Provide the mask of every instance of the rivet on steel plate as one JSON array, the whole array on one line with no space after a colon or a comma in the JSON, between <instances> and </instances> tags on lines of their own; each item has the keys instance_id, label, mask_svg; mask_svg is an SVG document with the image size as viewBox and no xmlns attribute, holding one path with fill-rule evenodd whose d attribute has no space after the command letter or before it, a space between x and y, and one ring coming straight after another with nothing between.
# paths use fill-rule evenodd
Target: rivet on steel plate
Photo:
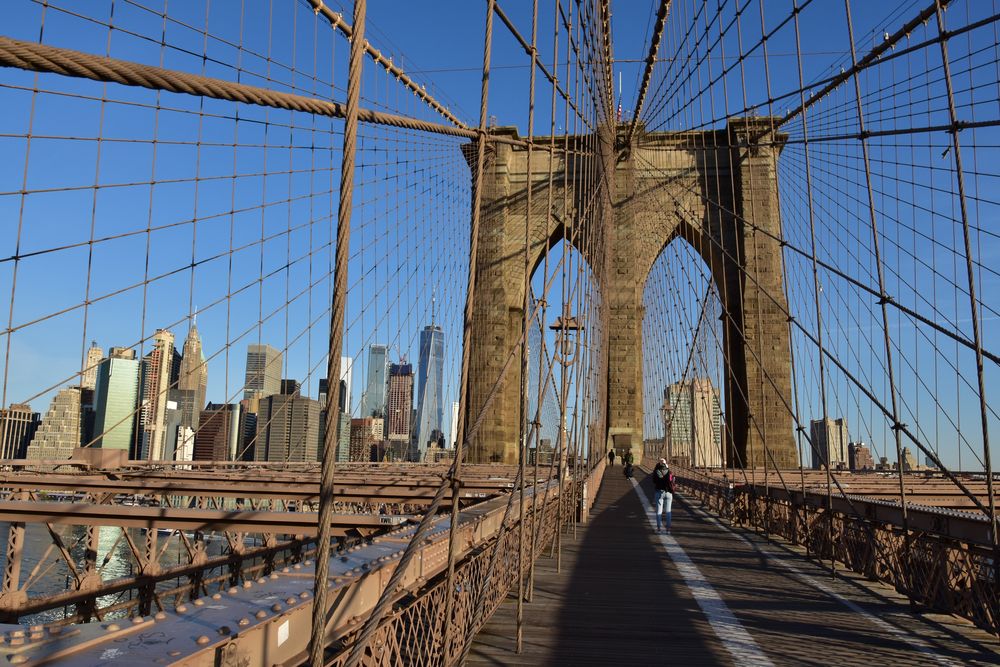
<instances>
[{"instance_id":1,"label":"rivet on steel plate","mask_svg":"<svg viewBox=\"0 0 1000 667\"><path fill-rule=\"evenodd\" d=\"M117 624L113 623L106 626L106 630L110 632L114 632L120 630L120 626Z\"/></svg>"},{"instance_id":2,"label":"rivet on steel plate","mask_svg":"<svg viewBox=\"0 0 1000 667\"><path fill-rule=\"evenodd\" d=\"M244 589L248 589L252 587L253 583L250 581L244 581L242 585Z\"/></svg>"},{"instance_id":3,"label":"rivet on steel plate","mask_svg":"<svg viewBox=\"0 0 1000 667\"><path fill-rule=\"evenodd\" d=\"M201 599L194 599L193 604L196 606L204 606L205 602Z\"/></svg>"},{"instance_id":4,"label":"rivet on steel plate","mask_svg":"<svg viewBox=\"0 0 1000 667\"><path fill-rule=\"evenodd\" d=\"M232 631L230 627L226 625L225 625L218 627L218 633L221 635L228 635L232 633Z\"/></svg>"},{"instance_id":5,"label":"rivet on steel plate","mask_svg":"<svg viewBox=\"0 0 1000 667\"><path fill-rule=\"evenodd\" d=\"M183 605L178 605L174 610L178 613L183 613L187 611L188 607L187 606L182 604Z\"/></svg>"},{"instance_id":6,"label":"rivet on steel plate","mask_svg":"<svg viewBox=\"0 0 1000 667\"><path fill-rule=\"evenodd\" d=\"M222 596L221 593L216 593L211 596L213 600L220 600Z\"/></svg>"},{"instance_id":7,"label":"rivet on steel plate","mask_svg":"<svg viewBox=\"0 0 1000 667\"><path fill-rule=\"evenodd\" d=\"M263 619L267 616L267 612L264 610L259 610L255 613L255 617L259 619Z\"/></svg>"},{"instance_id":8,"label":"rivet on steel plate","mask_svg":"<svg viewBox=\"0 0 1000 667\"><path fill-rule=\"evenodd\" d=\"M228 593L231 595L235 595L238 591L239 590L237 587L233 586L228 589Z\"/></svg>"},{"instance_id":9,"label":"rivet on steel plate","mask_svg":"<svg viewBox=\"0 0 1000 667\"><path fill-rule=\"evenodd\" d=\"M256 583L260 584L264 584L266 581L267 580L263 577L256 579Z\"/></svg>"},{"instance_id":10,"label":"rivet on steel plate","mask_svg":"<svg viewBox=\"0 0 1000 667\"><path fill-rule=\"evenodd\" d=\"M239 619L238 624L239 626L244 627L250 624L250 619L245 617Z\"/></svg>"},{"instance_id":11,"label":"rivet on steel plate","mask_svg":"<svg viewBox=\"0 0 1000 667\"><path fill-rule=\"evenodd\" d=\"M131 619L131 623L137 625L142 623L146 620L141 616L136 616Z\"/></svg>"},{"instance_id":12,"label":"rivet on steel plate","mask_svg":"<svg viewBox=\"0 0 1000 667\"><path fill-rule=\"evenodd\" d=\"M197 637L196 643L200 645L204 645L207 644L211 641L209 637L205 635L204 635Z\"/></svg>"},{"instance_id":13,"label":"rivet on steel plate","mask_svg":"<svg viewBox=\"0 0 1000 667\"><path fill-rule=\"evenodd\" d=\"M303 599L307 599L311 596L310 595L309 591L302 591L299 596L299 597Z\"/></svg>"},{"instance_id":14,"label":"rivet on steel plate","mask_svg":"<svg viewBox=\"0 0 1000 667\"><path fill-rule=\"evenodd\" d=\"M285 600L286 604L291 605L295 604L297 598L293 597L289 597Z\"/></svg>"},{"instance_id":15,"label":"rivet on steel plate","mask_svg":"<svg viewBox=\"0 0 1000 667\"><path fill-rule=\"evenodd\" d=\"M280 612L283 608L281 604L280 603L276 603L271 606L271 610L275 612Z\"/></svg>"},{"instance_id":16,"label":"rivet on steel plate","mask_svg":"<svg viewBox=\"0 0 1000 667\"><path fill-rule=\"evenodd\" d=\"M161 611L160 611L155 614L154 618L157 620L163 620L167 617L165 612Z\"/></svg>"}]
</instances>

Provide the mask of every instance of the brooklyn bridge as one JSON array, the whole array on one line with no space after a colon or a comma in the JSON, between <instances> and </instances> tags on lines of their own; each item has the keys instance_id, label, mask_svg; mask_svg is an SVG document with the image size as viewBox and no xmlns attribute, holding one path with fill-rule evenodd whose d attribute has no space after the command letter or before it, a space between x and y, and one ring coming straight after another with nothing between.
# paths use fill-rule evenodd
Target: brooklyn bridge
<instances>
[{"instance_id":1,"label":"brooklyn bridge","mask_svg":"<svg viewBox=\"0 0 1000 667\"><path fill-rule=\"evenodd\" d=\"M492 0L401 3L358 0L12 0L5 3L0 42L0 384L0 661L12 664L340 665L815 664L997 664L1000 659L1000 546L993 434L1000 428L1000 271L1000 11L995 0L716 0Z\"/></svg>"}]
</instances>

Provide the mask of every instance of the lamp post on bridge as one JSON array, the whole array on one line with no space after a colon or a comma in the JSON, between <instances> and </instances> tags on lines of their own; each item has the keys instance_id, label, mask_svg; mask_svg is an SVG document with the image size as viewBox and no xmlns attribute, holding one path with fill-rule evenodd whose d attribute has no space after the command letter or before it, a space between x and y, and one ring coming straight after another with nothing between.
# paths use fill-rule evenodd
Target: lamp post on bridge
<instances>
[{"instance_id":1,"label":"lamp post on bridge","mask_svg":"<svg viewBox=\"0 0 1000 667\"><path fill-rule=\"evenodd\" d=\"M567 415L568 375L569 367L576 361L578 349L578 339L573 335L582 330L576 318L570 314L569 304L564 303L563 312L549 328L556 332L555 359L561 366L560 381L560 420L558 481L560 490L560 497L556 538L556 556L557 572L561 571L561 545L563 506L562 494L568 477L567 426Z\"/></svg>"}]
</instances>

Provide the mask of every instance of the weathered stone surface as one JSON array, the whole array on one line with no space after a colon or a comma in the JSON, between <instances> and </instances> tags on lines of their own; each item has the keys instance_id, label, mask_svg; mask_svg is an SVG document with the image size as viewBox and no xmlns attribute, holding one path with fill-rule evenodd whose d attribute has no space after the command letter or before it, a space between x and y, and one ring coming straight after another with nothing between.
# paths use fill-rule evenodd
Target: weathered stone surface
<instances>
[{"instance_id":1,"label":"weathered stone surface","mask_svg":"<svg viewBox=\"0 0 1000 667\"><path fill-rule=\"evenodd\" d=\"M737 466L798 466L792 434L789 341L780 244L781 232L775 170L782 138L771 135L769 119L732 119L724 131L642 134L630 151L614 146L610 130L594 136L570 138L570 152L553 154L551 188L548 152L532 151L530 171L526 149L496 142L484 175L469 380L469 423L475 423L491 393L497 392L470 447L472 461L514 463L518 455L520 366L516 346L521 336L525 278L531 275L550 245L564 238L581 252L595 274L601 295L603 327L591 334L591 343L597 343L607 381L597 400L602 413L591 418L591 442L631 446L638 460L643 443L643 290L650 270L661 251L678 237L691 244L709 266L722 300L724 352L727 358L726 419L732 434L728 455ZM604 159L585 160L576 156L576 149L593 150ZM532 183L531 210L528 216L526 185ZM496 386L506 364L504 382Z\"/></svg>"}]
</instances>

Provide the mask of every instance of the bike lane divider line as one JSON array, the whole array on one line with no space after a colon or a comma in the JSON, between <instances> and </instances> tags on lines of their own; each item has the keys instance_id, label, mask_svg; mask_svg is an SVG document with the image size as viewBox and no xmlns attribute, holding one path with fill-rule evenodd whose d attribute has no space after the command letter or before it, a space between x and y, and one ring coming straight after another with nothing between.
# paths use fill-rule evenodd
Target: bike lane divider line
<instances>
[{"instance_id":1,"label":"bike lane divider line","mask_svg":"<svg viewBox=\"0 0 1000 667\"><path fill-rule=\"evenodd\" d=\"M738 665L751 665L755 667L773 667L773 663L764 653L753 638L742 625L721 597L679 544L670 534L656 534L685 582L717 637ZM644 508L651 528L655 530L655 517L652 503L643 491L636 480L632 477L631 482Z\"/></svg>"},{"instance_id":2,"label":"bike lane divider line","mask_svg":"<svg viewBox=\"0 0 1000 667\"><path fill-rule=\"evenodd\" d=\"M787 570L791 575L803 583L825 594L864 618L870 623L882 629L901 641L909 644L920 653L939 664L951 667L957 667L961 664L935 652L933 648L919 637L869 612L858 604L838 593L824 583L804 571L784 558L761 549L745 536L731 527L727 526L716 517L702 509L693 506L688 502L683 503L690 510L743 542L772 562Z\"/></svg>"}]
</instances>

